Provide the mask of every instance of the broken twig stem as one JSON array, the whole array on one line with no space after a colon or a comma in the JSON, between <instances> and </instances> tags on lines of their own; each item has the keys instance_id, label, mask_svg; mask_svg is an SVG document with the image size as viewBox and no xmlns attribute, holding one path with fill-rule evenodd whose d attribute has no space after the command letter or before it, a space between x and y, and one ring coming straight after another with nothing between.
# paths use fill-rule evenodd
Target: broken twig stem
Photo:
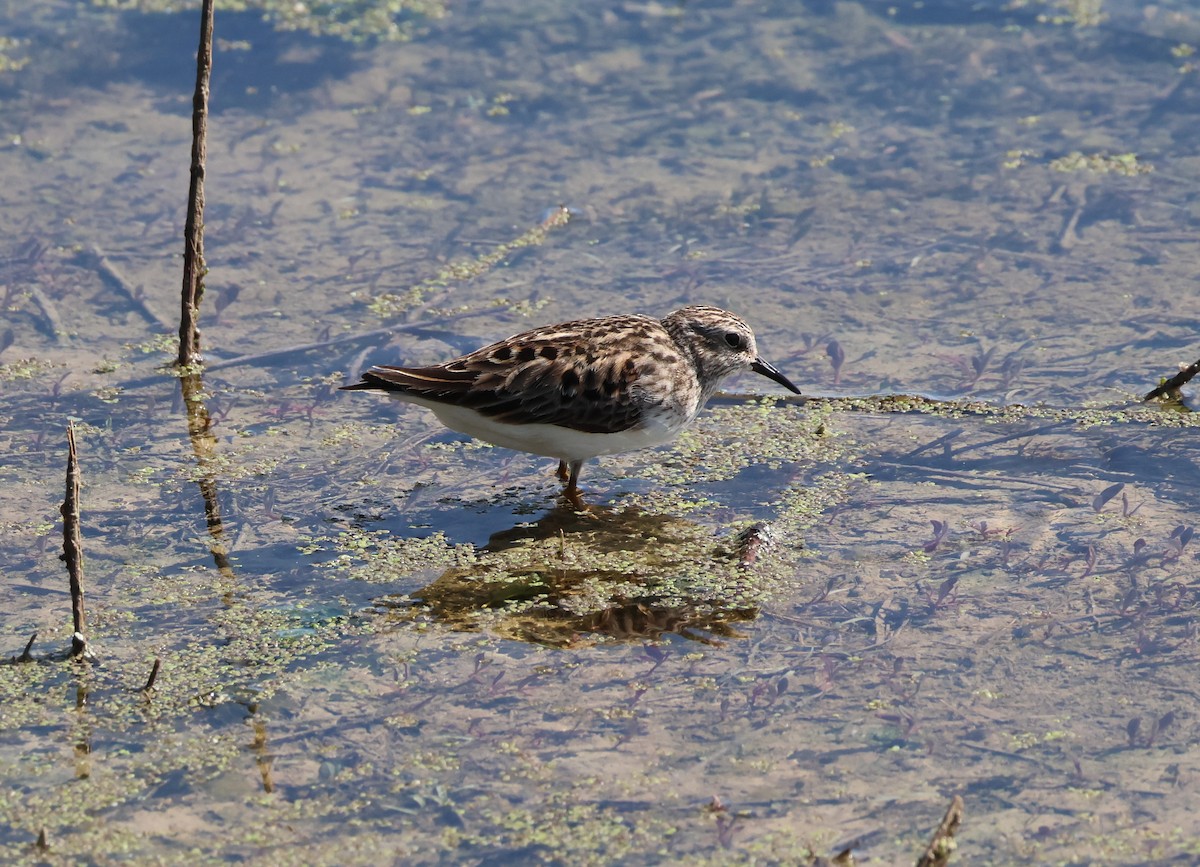
<instances>
[{"instance_id":1,"label":"broken twig stem","mask_svg":"<svg viewBox=\"0 0 1200 867\"><path fill-rule=\"evenodd\" d=\"M72 657L82 657L86 651L83 573L80 508L80 479L73 421L67 427L68 457L65 498L60 510L63 519L64 551L63 557L69 573L74 632L72 639Z\"/></svg>"},{"instance_id":2,"label":"broken twig stem","mask_svg":"<svg viewBox=\"0 0 1200 867\"><path fill-rule=\"evenodd\" d=\"M32 634L23 651L17 659L17 661L22 663L32 661L31 649L38 636L36 632Z\"/></svg>"},{"instance_id":3,"label":"broken twig stem","mask_svg":"<svg viewBox=\"0 0 1200 867\"><path fill-rule=\"evenodd\" d=\"M203 282L206 272L203 247L204 183L206 167L206 142L208 103L212 62L213 0L202 0L200 37L197 59L196 84L193 101L193 139L188 208L185 227L185 247L177 364L183 366L200 362L200 333L198 325L199 310L204 288Z\"/></svg>"},{"instance_id":4,"label":"broken twig stem","mask_svg":"<svg viewBox=\"0 0 1200 867\"><path fill-rule=\"evenodd\" d=\"M1200 360L1182 369L1177 374L1164 382L1144 396L1142 400L1146 402L1164 396L1179 399L1179 390L1200 372Z\"/></svg>"},{"instance_id":5,"label":"broken twig stem","mask_svg":"<svg viewBox=\"0 0 1200 867\"><path fill-rule=\"evenodd\" d=\"M142 691L146 693L150 693L154 687L160 671L161 661L160 657L155 657L148 679Z\"/></svg>"},{"instance_id":6,"label":"broken twig stem","mask_svg":"<svg viewBox=\"0 0 1200 867\"><path fill-rule=\"evenodd\" d=\"M961 796L955 795L944 816L924 852L917 862L917 867L946 867L957 846L955 835L962 821L964 810L964 803Z\"/></svg>"}]
</instances>

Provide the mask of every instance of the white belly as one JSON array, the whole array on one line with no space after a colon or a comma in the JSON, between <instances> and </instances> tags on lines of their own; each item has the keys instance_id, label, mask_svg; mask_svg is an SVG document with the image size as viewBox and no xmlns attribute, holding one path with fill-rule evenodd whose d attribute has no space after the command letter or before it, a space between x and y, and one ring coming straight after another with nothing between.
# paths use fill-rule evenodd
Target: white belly
<instances>
[{"instance_id":1,"label":"white belly","mask_svg":"<svg viewBox=\"0 0 1200 867\"><path fill-rule=\"evenodd\" d=\"M689 419L679 418L677 424L669 424L667 418L651 419L636 428L616 433L589 433L549 424L512 424L497 421L471 409L412 398L406 395L393 395L398 399L421 405L431 410L446 427L490 443L511 449L564 460L568 462L660 445L674 440Z\"/></svg>"}]
</instances>

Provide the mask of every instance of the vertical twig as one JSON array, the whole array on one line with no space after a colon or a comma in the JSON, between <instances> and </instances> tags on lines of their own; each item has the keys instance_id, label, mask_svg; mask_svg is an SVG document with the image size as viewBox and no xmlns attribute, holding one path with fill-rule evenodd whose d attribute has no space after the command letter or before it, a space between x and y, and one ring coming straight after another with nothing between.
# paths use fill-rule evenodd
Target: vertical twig
<instances>
[{"instance_id":1,"label":"vertical twig","mask_svg":"<svg viewBox=\"0 0 1200 867\"><path fill-rule=\"evenodd\" d=\"M64 550L63 560L66 564L70 580L74 633L72 639L72 656L81 657L86 651L85 630L86 626L84 602L82 548L80 525L80 480L73 421L67 427L68 453L65 498L60 510L63 520Z\"/></svg>"},{"instance_id":2,"label":"vertical twig","mask_svg":"<svg viewBox=\"0 0 1200 867\"><path fill-rule=\"evenodd\" d=\"M204 290L203 279L206 275L203 250L204 181L206 161L207 112L212 61L213 0L202 0L200 41L197 56L196 87L193 102L193 146L187 220L185 228L185 249L178 361L180 368L202 362L198 323L199 309ZM211 419L202 399L202 386L199 372L191 371L181 377L181 389L186 405L189 435L201 468L212 455L216 439L210 432ZM199 484L204 498L213 556L223 574L232 574L226 555L215 480L207 471ZM147 691L154 683L152 675Z\"/></svg>"},{"instance_id":3,"label":"vertical twig","mask_svg":"<svg viewBox=\"0 0 1200 867\"><path fill-rule=\"evenodd\" d=\"M182 366L200 362L200 332L198 326L199 308L203 293L203 282L206 272L203 249L204 182L206 160L206 130L212 59L213 11L213 0L202 0L201 13L201 28L197 60L196 86L193 101L193 134L190 182L185 232L184 270L182 288L179 349L177 363Z\"/></svg>"}]
</instances>

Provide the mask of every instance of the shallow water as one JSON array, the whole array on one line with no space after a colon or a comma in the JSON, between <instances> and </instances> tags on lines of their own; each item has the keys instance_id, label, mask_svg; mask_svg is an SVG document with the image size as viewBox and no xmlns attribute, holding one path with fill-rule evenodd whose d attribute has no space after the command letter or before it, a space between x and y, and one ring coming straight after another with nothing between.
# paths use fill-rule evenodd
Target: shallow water
<instances>
[{"instance_id":1,"label":"shallow water","mask_svg":"<svg viewBox=\"0 0 1200 867\"><path fill-rule=\"evenodd\" d=\"M34 662L0 666L0 851L5 861L216 863L263 856L275 863L798 863L853 842L862 863L912 863L954 793L963 795L962 863L1161 863L1197 852L1196 554L1191 521L1200 502L1192 416L1138 404L1139 396L1196 355L1197 17L1186 4L1078 3L453 4L444 16L404 14L405 43L276 30L257 13L218 12L209 151L204 347L210 364L187 401L170 373L188 169L195 15L0 1L0 155L0 536L3 654L16 657L35 631ZM539 323L618 311L663 313L688 302L727 305L753 323L764 353L816 401L720 401L674 447L590 461L582 481L596 512L585 520L556 508L550 461L474 444L441 429L426 411L334 390L367 362L431 363ZM62 662L71 617L57 525L69 419L79 431L92 668ZM150 700L140 692L156 656L163 664ZM775 393L765 380L746 376L730 388ZM740 532L767 523L752 557ZM538 229L562 204L571 221Z\"/></svg>"}]
</instances>

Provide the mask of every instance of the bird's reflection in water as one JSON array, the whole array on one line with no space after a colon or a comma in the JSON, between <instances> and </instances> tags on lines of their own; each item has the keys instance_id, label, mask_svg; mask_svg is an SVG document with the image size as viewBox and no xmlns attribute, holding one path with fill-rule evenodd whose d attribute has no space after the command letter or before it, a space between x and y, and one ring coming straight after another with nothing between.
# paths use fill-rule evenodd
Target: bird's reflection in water
<instances>
[{"instance_id":1,"label":"bird's reflection in water","mask_svg":"<svg viewBox=\"0 0 1200 867\"><path fill-rule=\"evenodd\" d=\"M506 637L562 647L585 645L604 638L623 640L655 639L669 632L707 643L742 636L731 624L754 619L761 596L760 576L740 560L734 535L715 538L711 528L679 518L627 508L620 510L592 507L588 513L557 507L537 521L494 534L469 562L450 568L429 585L402 598L384 598L377 603L404 618L431 617L457 629L486 629Z\"/></svg>"}]
</instances>

